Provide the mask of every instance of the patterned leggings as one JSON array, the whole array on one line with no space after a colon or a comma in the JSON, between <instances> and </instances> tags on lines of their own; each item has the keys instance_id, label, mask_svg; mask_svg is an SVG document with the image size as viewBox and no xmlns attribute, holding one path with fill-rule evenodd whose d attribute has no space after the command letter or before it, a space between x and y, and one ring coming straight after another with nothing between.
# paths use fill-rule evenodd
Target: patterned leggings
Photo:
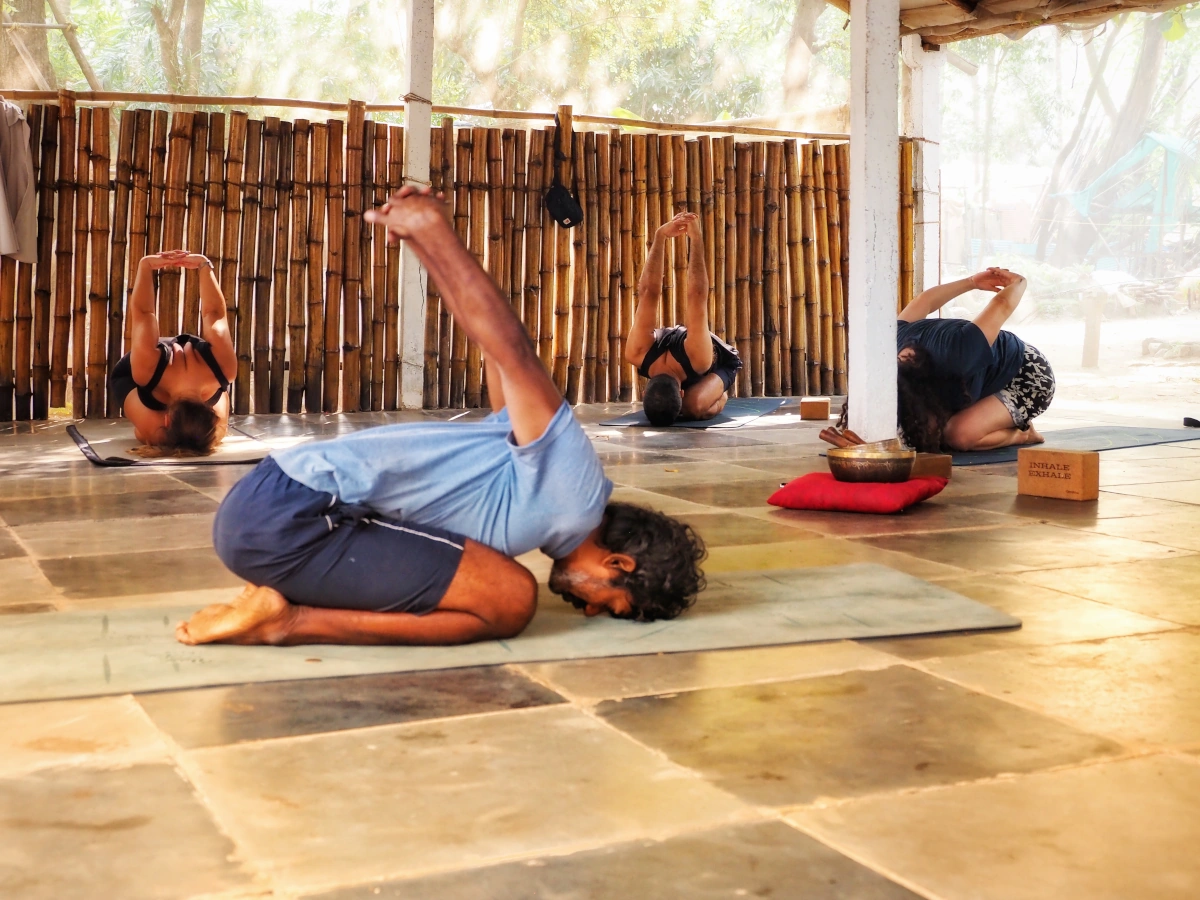
<instances>
[{"instance_id":1,"label":"patterned leggings","mask_svg":"<svg viewBox=\"0 0 1200 900\"><path fill-rule=\"evenodd\" d=\"M1010 414L1015 426L1022 430L1028 430L1031 420L1042 414L1049 406L1055 393L1055 377L1049 362L1041 351L1026 343L1022 366L1007 386L995 395L1004 405Z\"/></svg>"}]
</instances>

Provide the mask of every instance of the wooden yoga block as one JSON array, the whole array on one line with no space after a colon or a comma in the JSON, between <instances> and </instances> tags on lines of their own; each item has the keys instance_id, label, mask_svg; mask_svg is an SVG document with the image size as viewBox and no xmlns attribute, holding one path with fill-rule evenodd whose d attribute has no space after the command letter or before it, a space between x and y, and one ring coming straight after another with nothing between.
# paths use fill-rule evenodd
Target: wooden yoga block
<instances>
[{"instance_id":1,"label":"wooden yoga block","mask_svg":"<svg viewBox=\"0 0 1200 900\"><path fill-rule=\"evenodd\" d=\"M1018 494L1032 496L1081 501L1097 500L1099 491L1099 453L1092 451L1077 451L1036 448L1023 448L1018 450Z\"/></svg>"},{"instance_id":2,"label":"wooden yoga block","mask_svg":"<svg viewBox=\"0 0 1200 900\"><path fill-rule=\"evenodd\" d=\"M952 478L952 455L946 454L918 453L915 459L911 475L911 478L936 476L948 479Z\"/></svg>"},{"instance_id":3,"label":"wooden yoga block","mask_svg":"<svg viewBox=\"0 0 1200 900\"><path fill-rule=\"evenodd\" d=\"M826 397L818 398L802 398L800 405L801 416L802 420L827 420L830 415L830 398Z\"/></svg>"}]
</instances>

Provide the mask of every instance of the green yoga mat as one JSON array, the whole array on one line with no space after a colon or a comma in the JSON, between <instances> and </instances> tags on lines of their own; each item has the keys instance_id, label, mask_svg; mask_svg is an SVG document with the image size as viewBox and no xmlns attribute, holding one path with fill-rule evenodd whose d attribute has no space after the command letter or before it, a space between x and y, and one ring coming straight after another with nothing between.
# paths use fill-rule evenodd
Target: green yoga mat
<instances>
[{"instance_id":1,"label":"green yoga mat","mask_svg":"<svg viewBox=\"0 0 1200 900\"><path fill-rule=\"evenodd\" d=\"M715 428L736 428L778 409L787 402L787 398L733 398L728 400L722 412L710 419L702 420L678 420L671 427L678 427L704 429ZM630 427L652 427L640 409L616 418L600 422L601 426Z\"/></svg>"},{"instance_id":2,"label":"green yoga mat","mask_svg":"<svg viewBox=\"0 0 1200 900\"><path fill-rule=\"evenodd\" d=\"M1068 450L1099 451L1160 444L1200 440L1200 430L1111 426L1094 426L1043 432L1046 442L1040 447ZM1012 462L1017 461L1018 447L1007 447L994 450L953 453L953 466L968 466Z\"/></svg>"},{"instance_id":3,"label":"green yoga mat","mask_svg":"<svg viewBox=\"0 0 1200 900\"><path fill-rule=\"evenodd\" d=\"M941 587L877 564L715 574L694 608L675 620L643 624L603 617L587 618L545 591L539 611L528 630L515 639L451 647L388 647L306 646L289 648L180 645L173 639L173 627L195 608L157 608L10 616L0 620L0 702L19 702L221 685L526 662L678 652L1016 627L1020 620Z\"/></svg>"}]
</instances>

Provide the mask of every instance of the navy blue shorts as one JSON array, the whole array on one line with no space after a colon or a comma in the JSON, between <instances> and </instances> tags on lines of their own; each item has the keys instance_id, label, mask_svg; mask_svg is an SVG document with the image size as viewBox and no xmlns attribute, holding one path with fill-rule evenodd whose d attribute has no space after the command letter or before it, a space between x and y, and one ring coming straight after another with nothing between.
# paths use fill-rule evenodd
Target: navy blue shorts
<instances>
[{"instance_id":1,"label":"navy blue shorts","mask_svg":"<svg viewBox=\"0 0 1200 900\"><path fill-rule=\"evenodd\" d=\"M274 588L293 603L316 607L424 614L436 608L455 576L466 542L462 536L434 527L409 525L383 516L366 507L344 504L332 495L311 489L287 476L270 457L232 487L215 516L213 536L216 554L233 573L253 584Z\"/></svg>"}]
</instances>

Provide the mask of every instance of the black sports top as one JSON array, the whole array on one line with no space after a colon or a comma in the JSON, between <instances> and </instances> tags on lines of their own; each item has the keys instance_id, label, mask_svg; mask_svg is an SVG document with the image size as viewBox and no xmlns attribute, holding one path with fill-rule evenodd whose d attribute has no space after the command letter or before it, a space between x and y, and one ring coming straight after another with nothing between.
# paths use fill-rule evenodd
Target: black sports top
<instances>
[{"instance_id":1,"label":"black sports top","mask_svg":"<svg viewBox=\"0 0 1200 900\"><path fill-rule=\"evenodd\" d=\"M168 407L153 396L153 390L159 383L170 359L170 345L177 343L181 345L191 344L216 377L220 386L214 395L206 401L206 405L213 407L228 390L230 385L215 357L210 342L185 332L174 338L161 338L158 343L159 359L151 379L146 385L138 385L133 377L130 354L123 356L111 372L110 381L113 398L123 406L128 395L136 389L139 399L146 408L156 411L166 411Z\"/></svg>"},{"instance_id":2,"label":"black sports top","mask_svg":"<svg viewBox=\"0 0 1200 900\"><path fill-rule=\"evenodd\" d=\"M984 397L993 395L1006 387L1021 368L1024 359L1025 345L1014 333L1001 330L993 343L989 344L981 329L969 320L928 318L912 322L897 321L897 351L912 345L920 346L928 352L935 371L945 379L940 392L942 401L951 412L956 412Z\"/></svg>"},{"instance_id":3,"label":"black sports top","mask_svg":"<svg viewBox=\"0 0 1200 900\"><path fill-rule=\"evenodd\" d=\"M670 326L654 330L653 342L638 368L638 373L649 379L649 369L660 357L669 352L684 370L685 378L682 383L684 390L692 386L709 374L717 373L728 391L734 380L735 374L743 365L735 349L710 332L714 349L713 364L706 372L697 373L688 358L685 347L687 327L682 325Z\"/></svg>"}]
</instances>

